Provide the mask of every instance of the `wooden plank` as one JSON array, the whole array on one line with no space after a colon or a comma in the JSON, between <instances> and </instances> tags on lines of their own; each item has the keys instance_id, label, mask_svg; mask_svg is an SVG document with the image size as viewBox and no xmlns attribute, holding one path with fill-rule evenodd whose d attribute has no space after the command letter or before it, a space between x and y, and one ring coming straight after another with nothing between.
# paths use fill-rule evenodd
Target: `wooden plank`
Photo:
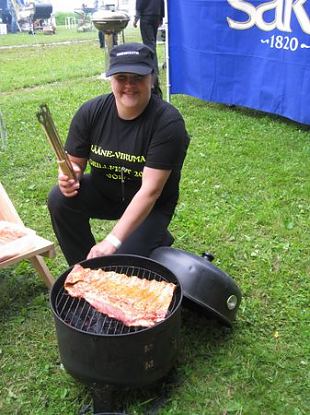
<instances>
[{"instance_id":1,"label":"wooden plank","mask_svg":"<svg viewBox=\"0 0 310 415\"><path fill-rule=\"evenodd\" d=\"M0 268L4 268L17 262L24 259L28 259L32 257L32 256L43 255L50 257L54 257L55 256L55 252L54 245L53 243L37 235L33 236L34 241L33 246L28 252L25 252L17 256L15 256L4 261L0 262Z\"/></svg>"},{"instance_id":2,"label":"wooden plank","mask_svg":"<svg viewBox=\"0 0 310 415\"><path fill-rule=\"evenodd\" d=\"M11 200L10 199L1 183L0 184L0 204L1 208L0 213L0 220L3 220L16 223L22 225L23 225L23 223L16 210Z\"/></svg>"},{"instance_id":3,"label":"wooden plank","mask_svg":"<svg viewBox=\"0 0 310 415\"><path fill-rule=\"evenodd\" d=\"M49 289L51 288L54 282L54 279L44 261L42 256L53 257L55 256L55 251L53 243L35 234L33 237L33 243L29 249L29 251L25 251L21 254L0 262L0 269L5 268L22 260L29 260L37 271ZM23 222L17 212L13 204L1 183L0 184L0 220L11 222L24 226Z\"/></svg>"},{"instance_id":4,"label":"wooden plank","mask_svg":"<svg viewBox=\"0 0 310 415\"><path fill-rule=\"evenodd\" d=\"M31 263L40 275L43 280L48 288L50 290L53 285L55 281L55 280L49 270L42 257L40 256L35 256L30 258Z\"/></svg>"}]
</instances>

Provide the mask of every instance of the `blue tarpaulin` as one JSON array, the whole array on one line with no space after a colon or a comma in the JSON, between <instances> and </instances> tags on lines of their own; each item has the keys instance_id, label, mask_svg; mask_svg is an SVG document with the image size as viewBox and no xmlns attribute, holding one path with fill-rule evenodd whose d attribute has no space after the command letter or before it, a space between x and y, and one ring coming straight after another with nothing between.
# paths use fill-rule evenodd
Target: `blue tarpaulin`
<instances>
[{"instance_id":1,"label":"blue tarpaulin","mask_svg":"<svg viewBox=\"0 0 310 415\"><path fill-rule=\"evenodd\" d=\"M168 0L168 20L169 24L168 41L170 89L170 94L186 94L208 101L243 106L280 115L304 124L310 124L310 0L274 0L264 1L230 0Z\"/></svg>"}]
</instances>

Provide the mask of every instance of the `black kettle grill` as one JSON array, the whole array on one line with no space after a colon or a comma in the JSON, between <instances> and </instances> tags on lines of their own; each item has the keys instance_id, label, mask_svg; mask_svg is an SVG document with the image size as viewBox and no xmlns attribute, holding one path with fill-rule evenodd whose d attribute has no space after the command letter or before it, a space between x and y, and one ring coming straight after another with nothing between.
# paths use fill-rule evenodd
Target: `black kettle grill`
<instances>
[{"instance_id":1,"label":"black kettle grill","mask_svg":"<svg viewBox=\"0 0 310 415\"><path fill-rule=\"evenodd\" d=\"M231 326L241 301L241 292L232 278L211 263L212 255L207 254L202 257L172 247L161 247L152 252L151 259L132 255L115 255L95 258L81 262L82 266L94 269L102 268L107 271L113 271L142 278L162 280L175 283L177 286L166 319L150 328L134 327L126 327L120 322L98 312L82 299L70 297L64 290L64 282L71 268L58 278L51 290L50 299L55 321L57 337L61 360L67 372L81 382L90 386L92 390L94 413L106 413L113 410L113 392L115 388L126 387L139 387L153 384L164 378L175 364L179 348L181 320L181 304L185 306L196 306L198 310L211 315L226 325Z\"/></svg>"},{"instance_id":2,"label":"black kettle grill","mask_svg":"<svg viewBox=\"0 0 310 415\"><path fill-rule=\"evenodd\" d=\"M158 262L147 258L131 255L114 255L95 258L81 262L82 267L94 269L98 268L141 278L175 283L176 287L168 312L164 320L151 327L127 327L119 321L109 317L97 311L83 299L72 297L64 290L64 282L71 268L58 278L51 290L50 299L56 327L56 331L61 360L65 370L76 379L90 387L93 399L94 413L114 410L113 398L114 390L122 388L147 386L156 383L166 376L174 365L178 354L181 320L181 304L183 296L179 281L172 272Z\"/></svg>"}]
</instances>

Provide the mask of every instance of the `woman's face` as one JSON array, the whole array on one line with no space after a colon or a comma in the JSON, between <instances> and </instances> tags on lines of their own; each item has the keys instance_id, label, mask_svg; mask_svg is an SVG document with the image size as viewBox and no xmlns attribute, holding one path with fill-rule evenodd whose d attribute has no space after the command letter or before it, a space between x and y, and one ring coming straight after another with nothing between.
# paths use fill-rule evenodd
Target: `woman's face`
<instances>
[{"instance_id":1,"label":"woman's face","mask_svg":"<svg viewBox=\"0 0 310 415\"><path fill-rule=\"evenodd\" d=\"M114 95L116 100L117 108L122 110L126 112L133 113L137 112L137 116L142 112L147 105L149 101L151 96L152 82L152 74L142 76L142 75L133 74L129 73L120 73L112 76L111 83L112 91Z\"/></svg>"}]
</instances>

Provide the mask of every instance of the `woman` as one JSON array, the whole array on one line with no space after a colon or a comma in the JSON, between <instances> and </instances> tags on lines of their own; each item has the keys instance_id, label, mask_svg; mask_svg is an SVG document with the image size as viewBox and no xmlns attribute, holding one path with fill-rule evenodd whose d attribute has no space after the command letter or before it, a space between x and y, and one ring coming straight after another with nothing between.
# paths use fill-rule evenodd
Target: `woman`
<instances>
[{"instance_id":1,"label":"woman","mask_svg":"<svg viewBox=\"0 0 310 415\"><path fill-rule=\"evenodd\" d=\"M137 43L128 43L114 47L110 54L110 66L106 76L111 77L112 93L97 97L83 104L72 119L65 147L76 173L77 180L69 180L67 176L60 173L58 179L58 185L50 192L48 204L55 233L67 261L71 265L87 258L122 253L149 256L152 250L159 246L171 244L171 236L167 229L173 215L178 198L180 175L188 144L188 138L182 117L177 110L152 92L152 88L155 82L153 51L145 45ZM90 227L90 218L118 220L110 233L103 241L96 243ZM88 161L91 169L90 174L83 174Z\"/></svg>"}]
</instances>

